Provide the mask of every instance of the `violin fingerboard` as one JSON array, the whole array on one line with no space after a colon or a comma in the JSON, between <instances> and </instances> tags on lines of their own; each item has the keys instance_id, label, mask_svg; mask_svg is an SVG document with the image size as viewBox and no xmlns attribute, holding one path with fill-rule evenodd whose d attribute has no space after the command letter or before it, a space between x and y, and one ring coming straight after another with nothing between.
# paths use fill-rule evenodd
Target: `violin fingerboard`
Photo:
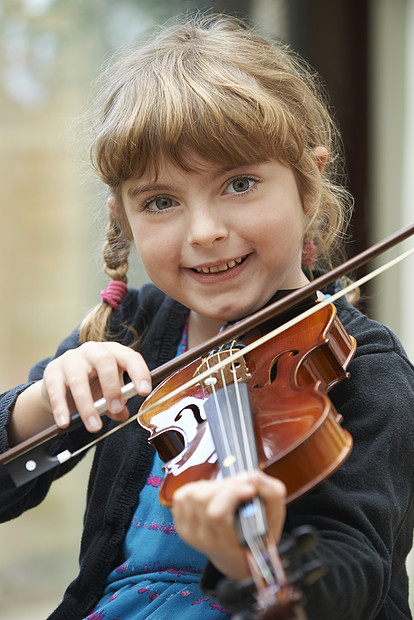
<instances>
[{"instance_id":1,"label":"violin fingerboard","mask_svg":"<svg viewBox=\"0 0 414 620\"><path fill-rule=\"evenodd\" d=\"M255 436L247 384L242 382L230 384L214 392L204 403L204 409L216 449L219 468L224 478L244 471L251 472L259 468ZM241 545L250 545L253 541L265 535L267 531L267 526L265 514L261 499L256 497L239 506L236 516L236 527Z\"/></svg>"},{"instance_id":2,"label":"violin fingerboard","mask_svg":"<svg viewBox=\"0 0 414 620\"><path fill-rule=\"evenodd\" d=\"M247 384L242 382L240 383L232 383L217 391L207 398L203 405L207 420L209 424L217 453L220 470L224 478L245 471L252 472L259 467L255 436Z\"/></svg>"}]
</instances>

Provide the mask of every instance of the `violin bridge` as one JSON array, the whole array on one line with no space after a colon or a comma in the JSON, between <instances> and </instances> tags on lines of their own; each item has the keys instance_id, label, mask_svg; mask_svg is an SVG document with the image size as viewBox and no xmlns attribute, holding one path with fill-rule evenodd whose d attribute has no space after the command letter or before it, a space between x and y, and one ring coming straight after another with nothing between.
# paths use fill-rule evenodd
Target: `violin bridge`
<instances>
[{"instance_id":1,"label":"violin bridge","mask_svg":"<svg viewBox=\"0 0 414 620\"><path fill-rule=\"evenodd\" d=\"M229 348L220 350L213 353L206 357L194 373L194 377L208 371L218 364L225 362L225 365L212 372L201 381L207 393L211 394L215 390L221 389L227 385L237 382L246 382L251 376L244 357L240 356L233 360L234 354L240 351L240 348Z\"/></svg>"}]
</instances>

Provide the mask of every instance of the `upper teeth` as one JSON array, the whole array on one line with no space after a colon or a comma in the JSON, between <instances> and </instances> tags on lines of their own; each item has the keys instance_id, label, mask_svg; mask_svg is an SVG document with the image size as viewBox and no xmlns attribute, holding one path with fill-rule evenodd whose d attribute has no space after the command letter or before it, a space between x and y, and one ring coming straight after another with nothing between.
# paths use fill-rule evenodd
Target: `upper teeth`
<instances>
[{"instance_id":1,"label":"upper teeth","mask_svg":"<svg viewBox=\"0 0 414 620\"><path fill-rule=\"evenodd\" d=\"M233 267L237 264L239 264L243 261L243 257L241 257L222 264L210 267L205 267L195 268L195 270L199 273L213 273L222 272Z\"/></svg>"}]
</instances>

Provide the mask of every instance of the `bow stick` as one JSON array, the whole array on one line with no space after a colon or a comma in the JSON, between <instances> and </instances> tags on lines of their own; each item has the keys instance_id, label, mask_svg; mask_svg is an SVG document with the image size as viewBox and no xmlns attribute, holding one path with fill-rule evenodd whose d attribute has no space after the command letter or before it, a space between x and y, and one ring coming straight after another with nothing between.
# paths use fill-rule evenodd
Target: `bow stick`
<instances>
[{"instance_id":1,"label":"bow stick","mask_svg":"<svg viewBox=\"0 0 414 620\"><path fill-rule=\"evenodd\" d=\"M345 274L355 270L371 260L414 234L414 223L392 234L328 272L259 311L223 329L219 334L153 370L151 374L152 382L157 383L175 371L222 344L241 335L298 304L317 291L325 287ZM51 440L76 428L82 424L79 414L75 413L71 417L70 428L62 429L55 424L7 451L0 458L0 463L6 466L16 485L20 485L32 479L81 453L136 419L140 413L134 415L73 453L66 450L55 456L50 455L47 449ZM359 279L293 319L248 345L253 348L272 338L322 307L349 293L414 253L413 248ZM124 401L136 395L136 391L132 382L122 387ZM106 399L102 398L93 403L100 415L107 411ZM202 379L204 375L201 375L177 389L184 390ZM206 376L213 370L219 370L218 366L205 372ZM177 391L164 397L166 402ZM29 457L23 456L32 449ZM237 357L231 357L232 362Z\"/></svg>"}]
</instances>

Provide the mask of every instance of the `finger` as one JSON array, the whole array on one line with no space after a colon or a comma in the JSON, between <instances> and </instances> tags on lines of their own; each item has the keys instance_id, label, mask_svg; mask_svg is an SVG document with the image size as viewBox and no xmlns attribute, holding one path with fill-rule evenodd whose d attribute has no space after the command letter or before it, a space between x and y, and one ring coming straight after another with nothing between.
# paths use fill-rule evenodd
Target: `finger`
<instances>
[{"instance_id":1,"label":"finger","mask_svg":"<svg viewBox=\"0 0 414 620\"><path fill-rule=\"evenodd\" d=\"M197 529L197 523L201 523L201 519L205 517L210 534L218 539L227 538L233 545L237 539L234 523L234 515L241 504L258 496L262 498L268 519L269 530L277 541L284 523L286 490L282 482L261 472L257 472L252 475L245 473L218 481L202 481L185 485L176 491L173 498L174 518L179 522L182 517L186 519L185 525L186 531L182 533L186 536L196 535ZM188 506L193 506L193 515L189 511Z\"/></svg>"},{"instance_id":2,"label":"finger","mask_svg":"<svg viewBox=\"0 0 414 620\"><path fill-rule=\"evenodd\" d=\"M92 401L96 400L96 396L102 397L106 400L107 406L106 414L111 417L121 420L128 417L128 411L125 404L121 389L123 385L123 360L120 358L121 348L108 347L106 343L102 344L93 343L85 349L86 358L95 375L92 383L90 380L90 389L92 397ZM100 415L95 411L97 417Z\"/></svg>"},{"instance_id":3,"label":"finger","mask_svg":"<svg viewBox=\"0 0 414 620\"><path fill-rule=\"evenodd\" d=\"M129 415L121 389L123 385L122 375L125 371L131 376L131 380L135 381L134 385L137 392L145 395L151 390L150 375L148 368L140 354L118 343L103 343L89 342L74 350L72 355L68 351L65 366L66 379L78 411L86 427L91 431L99 430L103 424L94 404L94 396L97 388L91 389L91 379L100 386L100 392L107 403L107 415L118 420L125 420ZM86 381L87 375L89 387Z\"/></svg>"},{"instance_id":4,"label":"finger","mask_svg":"<svg viewBox=\"0 0 414 620\"><path fill-rule=\"evenodd\" d=\"M66 387L74 404L74 408L79 414L85 426L89 432L96 432L102 428L102 421L94 405L94 401L91 390L90 381L96 374L94 368L90 364L86 356L77 350L66 352L65 358L62 362L62 370L64 374Z\"/></svg>"},{"instance_id":5,"label":"finger","mask_svg":"<svg viewBox=\"0 0 414 620\"><path fill-rule=\"evenodd\" d=\"M89 359L96 368L97 375L102 389L102 394L107 403L107 414L111 417L115 417L119 420L128 418L129 413L124 400L124 396L121 390L123 383L123 373L126 372L134 386L137 393L144 396L148 395L152 389L150 372L144 360L140 354L131 349L117 343L105 343L105 348L98 351L94 352L94 357Z\"/></svg>"},{"instance_id":6,"label":"finger","mask_svg":"<svg viewBox=\"0 0 414 620\"><path fill-rule=\"evenodd\" d=\"M287 492L286 487L282 481L278 479L268 475L261 471L256 471L251 478L251 482L255 487L258 494L262 497L265 502L270 502L277 498L280 501L285 501Z\"/></svg>"},{"instance_id":7,"label":"finger","mask_svg":"<svg viewBox=\"0 0 414 620\"><path fill-rule=\"evenodd\" d=\"M42 396L47 408L49 408L57 425L61 428L66 428L70 422L70 411L67 399L67 389L64 374L60 368L49 364L45 369L41 388Z\"/></svg>"},{"instance_id":8,"label":"finger","mask_svg":"<svg viewBox=\"0 0 414 620\"><path fill-rule=\"evenodd\" d=\"M116 343L106 343L108 347L114 348L116 351L116 355L119 367L123 371L127 373L136 390L139 395L146 396L151 392L152 388L151 374L147 365L142 355L132 349Z\"/></svg>"},{"instance_id":9,"label":"finger","mask_svg":"<svg viewBox=\"0 0 414 620\"><path fill-rule=\"evenodd\" d=\"M240 505L255 496L256 490L250 479L244 474L229 478L227 478L217 489L212 497L208 507L208 515L212 522L218 522L226 520L233 523L235 513Z\"/></svg>"},{"instance_id":10,"label":"finger","mask_svg":"<svg viewBox=\"0 0 414 620\"><path fill-rule=\"evenodd\" d=\"M216 481L202 481L186 484L174 493L172 510L179 534L190 544L198 540L200 531L204 532L204 542L202 538L197 544L207 543L214 538L219 543L230 546L239 545L234 524L234 515L239 505L256 494L256 490L247 475L237 476L237 483L233 478Z\"/></svg>"},{"instance_id":11,"label":"finger","mask_svg":"<svg viewBox=\"0 0 414 620\"><path fill-rule=\"evenodd\" d=\"M233 479L222 481L207 481L192 483L180 488L173 496L173 514L179 536L190 545L207 555L215 566L224 574L236 579L244 579L249 573L244 549L240 544L234 525L234 514L239 502L255 494L255 490L245 477L238 479L236 487Z\"/></svg>"},{"instance_id":12,"label":"finger","mask_svg":"<svg viewBox=\"0 0 414 620\"><path fill-rule=\"evenodd\" d=\"M282 531L286 513L286 499L287 491L285 485L279 480L273 477L267 475L262 472L258 472L253 475L252 483L255 487L257 493L263 501L266 513L268 524L268 530L277 543Z\"/></svg>"}]
</instances>

